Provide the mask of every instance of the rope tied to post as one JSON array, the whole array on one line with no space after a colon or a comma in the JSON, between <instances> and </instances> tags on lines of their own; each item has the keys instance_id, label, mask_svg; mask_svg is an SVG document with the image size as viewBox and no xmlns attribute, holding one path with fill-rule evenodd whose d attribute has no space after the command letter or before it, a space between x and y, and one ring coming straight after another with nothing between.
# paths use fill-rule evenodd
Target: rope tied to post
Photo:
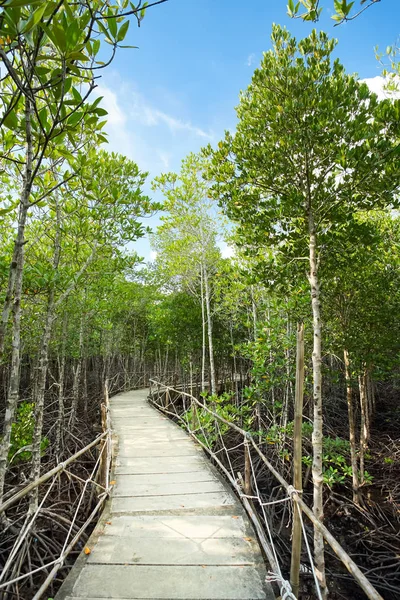
<instances>
[{"instance_id":1,"label":"rope tied to post","mask_svg":"<svg viewBox=\"0 0 400 600\"><path fill-rule=\"evenodd\" d=\"M269 571L265 579L267 583L278 583L280 588L281 600L297 600L296 596L293 593L290 583L281 576L277 574Z\"/></svg>"},{"instance_id":2,"label":"rope tied to post","mask_svg":"<svg viewBox=\"0 0 400 600\"><path fill-rule=\"evenodd\" d=\"M301 490L297 490L293 485L289 485L287 488L287 492L289 497L293 500L293 496L294 494L299 495L303 494Z\"/></svg>"}]
</instances>

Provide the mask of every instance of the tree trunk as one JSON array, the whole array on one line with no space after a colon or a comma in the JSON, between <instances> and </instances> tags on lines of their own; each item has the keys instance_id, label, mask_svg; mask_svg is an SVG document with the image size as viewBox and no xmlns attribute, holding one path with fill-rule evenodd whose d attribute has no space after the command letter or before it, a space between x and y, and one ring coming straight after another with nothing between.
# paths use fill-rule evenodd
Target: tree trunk
<instances>
[{"instance_id":1,"label":"tree trunk","mask_svg":"<svg viewBox=\"0 0 400 600\"><path fill-rule=\"evenodd\" d=\"M43 333L40 346L38 370L35 399L34 419L35 423L32 444L32 448L31 481L36 480L40 475L42 431L43 429L44 409L44 404L48 365L48 352L52 328L55 316L55 276L57 272L59 264L61 252L61 216L60 209L56 200L56 231L53 262L53 275L48 294L47 308ZM32 515L36 510L38 505L38 486L32 492L30 499L29 511Z\"/></svg>"},{"instance_id":2,"label":"tree trunk","mask_svg":"<svg viewBox=\"0 0 400 600\"><path fill-rule=\"evenodd\" d=\"M80 378L82 367L83 346L84 338L84 311L83 309L80 322L79 343L79 357L76 365L74 371L73 385L72 396L72 407L70 421L69 425L73 429L75 422L76 418L78 409L79 397L79 388Z\"/></svg>"},{"instance_id":3,"label":"tree trunk","mask_svg":"<svg viewBox=\"0 0 400 600\"><path fill-rule=\"evenodd\" d=\"M201 388L203 392L205 388L205 366L206 344L206 325L205 310L204 306L205 302L204 297L204 278L203 269L201 265L201 276L200 280L201 288L201 299L202 321L202 357L201 380Z\"/></svg>"},{"instance_id":4,"label":"tree trunk","mask_svg":"<svg viewBox=\"0 0 400 600\"><path fill-rule=\"evenodd\" d=\"M35 402L34 418L35 424L32 443L32 461L30 478L33 482L40 476L41 448L42 434L44 414L44 402L48 365L48 351L54 315L54 290L51 290L49 294L44 330L42 337L40 350ZM38 486L32 492L30 500L29 511L32 515L37 508L38 498Z\"/></svg>"},{"instance_id":5,"label":"tree trunk","mask_svg":"<svg viewBox=\"0 0 400 600\"><path fill-rule=\"evenodd\" d=\"M231 318L229 323L230 331L230 338L232 350L233 364L233 377L232 388L235 392L235 403L238 408L239 406L239 393L238 389L237 366L237 359L233 333L233 327L232 323L234 318Z\"/></svg>"},{"instance_id":6,"label":"tree trunk","mask_svg":"<svg viewBox=\"0 0 400 600\"><path fill-rule=\"evenodd\" d=\"M351 460L353 489L353 501L358 504L359 502L359 488L358 465L357 459L356 438L355 430L356 430L354 414L350 370L350 364L348 352L345 348L344 353L345 374L346 382L346 392L348 409L349 427L349 436Z\"/></svg>"},{"instance_id":7,"label":"tree trunk","mask_svg":"<svg viewBox=\"0 0 400 600\"><path fill-rule=\"evenodd\" d=\"M7 289L3 307L2 318L0 326L0 360L2 359L3 355L8 321L13 299L14 290L20 249L16 241L14 245L12 260L9 271L9 273ZM26 212L25 217L26 219Z\"/></svg>"},{"instance_id":8,"label":"tree trunk","mask_svg":"<svg viewBox=\"0 0 400 600\"><path fill-rule=\"evenodd\" d=\"M362 485L364 482L365 460L365 452L367 447L368 437L368 408L367 404L366 383L366 374L364 370L358 379L359 383L360 403L361 418L360 427L360 449L359 447L360 455L360 484Z\"/></svg>"},{"instance_id":9,"label":"tree trunk","mask_svg":"<svg viewBox=\"0 0 400 600\"><path fill-rule=\"evenodd\" d=\"M204 284L205 292L206 308L208 331L209 352L210 372L210 376L211 392L213 395L217 395L217 390L214 359L213 343L212 320L211 313L210 296L210 292L208 275L206 265L203 269L204 275Z\"/></svg>"},{"instance_id":10,"label":"tree trunk","mask_svg":"<svg viewBox=\"0 0 400 600\"><path fill-rule=\"evenodd\" d=\"M319 520L323 522L323 476L322 467L323 445L322 383L321 323L320 312L320 292L318 276L317 249L316 232L313 217L310 210L309 219L309 262L310 266L309 277L313 318L313 352L312 356L313 372L313 432L312 436L313 454L312 474L313 478L313 513ZM323 599L327 598L328 592L326 584L324 549L324 539L320 532L314 527L314 556L317 576L320 584Z\"/></svg>"},{"instance_id":11,"label":"tree trunk","mask_svg":"<svg viewBox=\"0 0 400 600\"><path fill-rule=\"evenodd\" d=\"M87 375L87 359L85 356L82 360L82 395L83 417L86 422L88 418L88 398Z\"/></svg>"},{"instance_id":12,"label":"tree trunk","mask_svg":"<svg viewBox=\"0 0 400 600\"><path fill-rule=\"evenodd\" d=\"M366 443L367 445L370 439L371 424L371 420L374 412L373 407L373 401L374 403L373 394L373 383L372 381L370 367L366 367L365 372L364 378L365 382L365 393L366 399L365 403L366 407Z\"/></svg>"},{"instance_id":13,"label":"tree trunk","mask_svg":"<svg viewBox=\"0 0 400 600\"><path fill-rule=\"evenodd\" d=\"M55 454L57 462L60 460L62 442L65 411L64 396L65 367L66 359L67 327L68 329L68 314L65 310L64 315L62 333L62 338L61 357L59 357L59 371L58 394L58 411L56 433Z\"/></svg>"},{"instance_id":14,"label":"tree trunk","mask_svg":"<svg viewBox=\"0 0 400 600\"><path fill-rule=\"evenodd\" d=\"M20 201L17 237L15 241L15 251L10 269L10 279L14 278L14 286L9 284L9 289L14 288L13 313L12 340L11 370L9 387L7 396L2 438L0 450L0 502L3 496L5 475L7 467L12 425L16 412L19 396L21 343L21 304L24 262L25 228L32 185L33 151L32 130L31 126L32 108L31 101L26 96L25 103L26 162Z\"/></svg>"},{"instance_id":15,"label":"tree trunk","mask_svg":"<svg viewBox=\"0 0 400 600\"><path fill-rule=\"evenodd\" d=\"M169 351L169 346L167 345L165 357L164 366L164 380L166 380L168 372Z\"/></svg>"},{"instance_id":16,"label":"tree trunk","mask_svg":"<svg viewBox=\"0 0 400 600\"><path fill-rule=\"evenodd\" d=\"M250 289L251 293L252 314L253 326L253 331L254 341L256 341L257 337L257 308L254 297L254 289L252 285Z\"/></svg>"}]
</instances>

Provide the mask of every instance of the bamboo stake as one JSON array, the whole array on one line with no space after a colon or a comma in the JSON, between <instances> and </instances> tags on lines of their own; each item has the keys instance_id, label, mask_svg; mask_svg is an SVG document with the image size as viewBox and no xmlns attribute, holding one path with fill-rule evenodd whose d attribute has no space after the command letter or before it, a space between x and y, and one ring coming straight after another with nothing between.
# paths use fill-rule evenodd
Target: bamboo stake
<instances>
[{"instance_id":1,"label":"bamboo stake","mask_svg":"<svg viewBox=\"0 0 400 600\"><path fill-rule=\"evenodd\" d=\"M244 491L247 496L252 496L251 475L251 459L250 452L249 443L246 435L244 438L244 444L245 466Z\"/></svg>"},{"instance_id":2,"label":"bamboo stake","mask_svg":"<svg viewBox=\"0 0 400 600\"><path fill-rule=\"evenodd\" d=\"M192 400L191 409L192 407L192 430L194 431L198 428L197 409L196 403Z\"/></svg>"},{"instance_id":3,"label":"bamboo stake","mask_svg":"<svg viewBox=\"0 0 400 600\"><path fill-rule=\"evenodd\" d=\"M102 487L106 487L106 481L107 459L107 447L104 450L104 446L108 446L107 445L107 441L105 436L101 441L100 450L101 454L100 459L99 472L99 476L100 482ZM102 430L105 435L107 431L107 409L105 403L101 403L101 420Z\"/></svg>"},{"instance_id":4,"label":"bamboo stake","mask_svg":"<svg viewBox=\"0 0 400 600\"><path fill-rule=\"evenodd\" d=\"M301 322L297 327L296 369L296 376L294 428L293 474L293 485L296 490L302 492L302 425L303 403L304 373L304 326ZM300 566L302 539L302 530L299 512L295 510L293 515L292 546L290 580L293 593L297 598L299 594L300 572Z\"/></svg>"}]
</instances>

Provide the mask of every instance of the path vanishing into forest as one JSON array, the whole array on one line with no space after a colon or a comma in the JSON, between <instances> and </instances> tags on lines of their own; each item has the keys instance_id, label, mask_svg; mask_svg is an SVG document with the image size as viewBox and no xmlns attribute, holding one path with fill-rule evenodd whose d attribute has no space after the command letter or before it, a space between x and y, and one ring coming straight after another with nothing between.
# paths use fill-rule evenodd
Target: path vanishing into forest
<instances>
[{"instance_id":1,"label":"path vanishing into forest","mask_svg":"<svg viewBox=\"0 0 400 600\"><path fill-rule=\"evenodd\" d=\"M266 569L257 539L244 510L232 491L209 462L200 447L179 427L147 403L147 389L118 394L110 400L112 427L115 438L113 476L115 483L113 493L98 524L87 545L90 550L89 554L82 553L57 595L55 600L96 599L105 598L117 599L224 600L274 600L274 595L269 585L265 583Z\"/></svg>"}]
</instances>

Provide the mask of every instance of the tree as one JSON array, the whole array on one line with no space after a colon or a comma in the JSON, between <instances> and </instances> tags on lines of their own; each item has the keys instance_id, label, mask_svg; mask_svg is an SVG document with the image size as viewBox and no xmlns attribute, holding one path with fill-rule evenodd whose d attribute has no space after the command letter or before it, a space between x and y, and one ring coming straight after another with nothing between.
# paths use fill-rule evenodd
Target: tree
<instances>
[{"instance_id":1,"label":"tree","mask_svg":"<svg viewBox=\"0 0 400 600\"><path fill-rule=\"evenodd\" d=\"M170 273L185 279L187 285L197 285L200 278L200 298L203 314L203 341L202 382L203 388L205 381L205 337L207 331L209 355L211 392L215 395L217 390L214 359L213 334L211 277L220 254L216 246L217 233L216 220L212 215L213 206L209 198L209 185L202 177L206 164L202 157L192 154L183 160L180 174L168 173L156 178L153 185L155 189L161 189L165 195L164 209L169 213L161 218L163 223L158 229L153 241L155 249L159 252L160 259L167 267Z\"/></svg>"},{"instance_id":2,"label":"tree","mask_svg":"<svg viewBox=\"0 0 400 600\"><path fill-rule=\"evenodd\" d=\"M336 21L337 25L356 18L369 8L382 0L359 0L355 9L354 7L355 1L350 2L347 0L334 0L334 13L331 18ZM289 0L287 5L289 17L300 18L306 21L318 21L320 15L322 11L321 0L300 0L295 3L295 0Z\"/></svg>"},{"instance_id":3,"label":"tree","mask_svg":"<svg viewBox=\"0 0 400 600\"><path fill-rule=\"evenodd\" d=\"M283 271L268 275L274 281L282 281L282 277L290 275L287 281L304 272L300 262L307 259L313 324L313 400L314 404L313 453L314 512L318 519L323 519L322 441L323 437L322 375L321 369L322 347L321 303L319 271L325 255L334 242L336 229L344 229L356 210L394 203L393 191L399 186L395 164L392 160L395 147L391 127L393 110L398 111L400 105L379 104L375 95L371 94L366 86L347 74L337 59L332 63L330 57L336 43L324 34L314 32L299 43L284 29L274 25L272 35L273 49L264 55L260 68L256 70L249 88L242 94L237 112L239 121L235 135L228 133L215 151L209 146L207 153L213 159L209 176L215 183L212 188L214 197L219 199L230 217L238 221L242 242L262 264L269 255L268 269L273 262L283 266ZM321 586L327 595L324 566L324 549L322 536L314 530L314 553Z\"/></svg>"}]
</instances>

